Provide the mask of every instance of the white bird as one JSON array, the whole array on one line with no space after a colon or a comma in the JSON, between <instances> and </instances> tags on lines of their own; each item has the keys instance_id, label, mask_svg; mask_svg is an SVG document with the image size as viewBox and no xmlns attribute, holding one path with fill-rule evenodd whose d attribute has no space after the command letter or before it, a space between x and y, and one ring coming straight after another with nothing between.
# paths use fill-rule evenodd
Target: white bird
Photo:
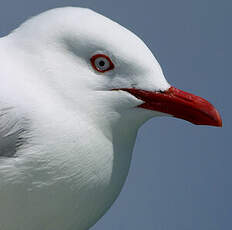
<instances>
[{"instance_id":1,"label":"white bird","mask_svg":"<svg viewBox=\"0 0 232 230\"><path fill-rule=\"evenodd\" d=\"M48 11L27 21L9 35L0 39L0 58L1 62L0 75L1 82L0 87L0 230L85 230L90 228L109 208L118 196L127 176L136 135L138 128L147 120L155 116L168 115L184 119L196 124L222 126L220 115L210 103L203 99L170 86L166 80L157 61L145 44L134 34L118 24L88 9L67 7Z\"/></svg>"}]
</instances>

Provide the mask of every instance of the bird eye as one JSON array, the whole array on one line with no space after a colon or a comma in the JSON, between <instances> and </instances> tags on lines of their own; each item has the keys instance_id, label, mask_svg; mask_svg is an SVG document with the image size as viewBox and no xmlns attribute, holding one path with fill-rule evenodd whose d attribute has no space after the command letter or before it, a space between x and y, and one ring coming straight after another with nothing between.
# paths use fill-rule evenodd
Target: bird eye
<instances>
[{"instance_id":1,"label":"bird eye","mask_svg":"<svg viewBox=\"0 0 232 230\"><path fill-rule=\"evenodd\" d=\"M99 72L103 73L104 72L111 70L114 68L114 64L112 62L109 57L103 54L97 54L93 56L92 56L90 60L93 68Z\"/></svg>"}]
</instances>

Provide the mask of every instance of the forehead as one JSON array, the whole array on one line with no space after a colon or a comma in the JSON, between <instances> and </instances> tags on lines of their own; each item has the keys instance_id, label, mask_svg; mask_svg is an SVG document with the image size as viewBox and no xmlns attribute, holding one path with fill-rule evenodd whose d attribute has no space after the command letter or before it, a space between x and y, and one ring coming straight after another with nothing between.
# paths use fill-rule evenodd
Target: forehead
<instances>
[{"instance_id":1,"label":"forehead","mask_svg":"<svg viewBox=\"0 0 232 230\"><path fill-rule=\"evenodd\" d=\"M142 40L133 33L124 27L113 21L97 13L90 10L86 10L82 15L76 19L76 24L74 33L77 35L78 41L84 47L88 46L90 50L105 50L111 52L116 56L125 57L129 56L131 61L134 60L138 60L141 56L143 60L145 59L149 59L154 61L154 57ZM81 20L80 22L77 20Z\"/></svg>"}]
</instances>

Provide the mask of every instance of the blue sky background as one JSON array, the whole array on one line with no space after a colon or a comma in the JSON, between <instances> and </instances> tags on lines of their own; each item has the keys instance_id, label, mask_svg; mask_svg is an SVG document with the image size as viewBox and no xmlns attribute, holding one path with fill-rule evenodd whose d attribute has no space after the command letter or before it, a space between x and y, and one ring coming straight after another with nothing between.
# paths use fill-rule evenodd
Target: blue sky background
<instances>
[{"instance_id":1,"label":"blue sky background","mask_svg":"<svg viewBox=\"0 0 232 230\"><path fill-rule=\"evenodd\" d=\"M107 16L133 31L142 38L156 56L163 68L165 76L172 85L201 96L212 102L218 109L222 115L224 126L220 128L194 126L184 121L171 118L158 118L150 120L140 129L135 147L131 169L125 185L119 197L113 206L101 220L91 230L139 230L143 229L158 230L232 230L232 171L231 130L232 126L231 91L232 78L231 73L232 9L232 1L226 0L136 0L75 0L45 0L41 1L31 0L1 0L0 15L0 36L5 35L15 28L26 19L47 9L62 6L76 6L89 7Z\"/></svg>"}]
</instances>

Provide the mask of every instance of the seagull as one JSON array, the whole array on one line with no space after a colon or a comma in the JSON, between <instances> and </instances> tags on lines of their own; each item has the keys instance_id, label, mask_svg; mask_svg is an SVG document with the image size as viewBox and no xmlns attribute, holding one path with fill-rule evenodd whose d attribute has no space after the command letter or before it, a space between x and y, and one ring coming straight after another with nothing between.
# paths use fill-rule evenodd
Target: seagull
<instances>
[{"instance_id":1,"label":"seagull","mask_svg":"<svg viewBox=\"0 0 232 230\"><path fill-rule=\"evenodd\" d=\"M159 116L171 116L182 119L198 125L222 126L222 121L218 112L209 102L204 99L171 86L166 80L158 63L152 53L140 38L117 23L89 9L72 7L64 7L50 10L28 20L10 34L0 39L0 57L1 61L0 78L0 215L0 230L87 230L97 222L111 206L120 193L128 173L134 144L139 127L148 119Z\"/></svg>"}]
</instances>

